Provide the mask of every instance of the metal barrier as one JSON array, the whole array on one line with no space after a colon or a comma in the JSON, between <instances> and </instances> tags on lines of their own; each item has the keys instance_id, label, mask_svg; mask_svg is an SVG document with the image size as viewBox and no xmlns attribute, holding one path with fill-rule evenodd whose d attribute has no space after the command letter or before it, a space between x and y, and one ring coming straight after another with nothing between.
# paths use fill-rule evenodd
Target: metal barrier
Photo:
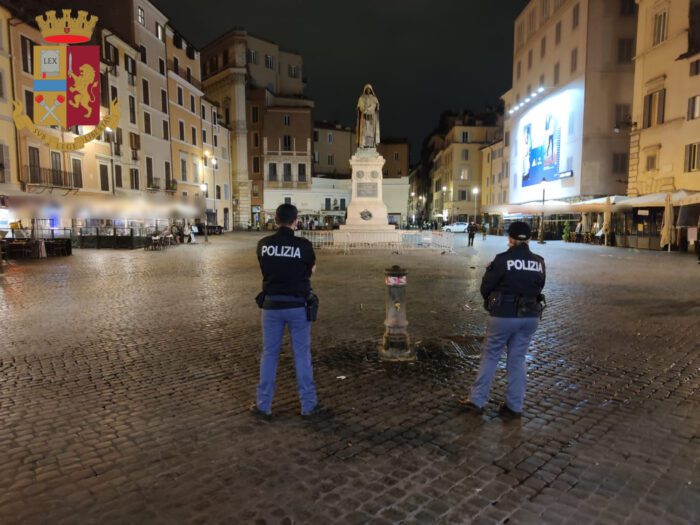
<instances>
[{"instance_id":1,"label":"metal barrier","mask_svg":"<svg viewBox=\"0 0 700 525\"><path fill-rule=\"evenodd\" d=\"M401 230L382 232L345 232L341 230L325 231L302 230L295 232L297 236L308 239L315 248L335 248L342 249L344 253L355 252L365 250L387 250L401 252L416 250L428 249L453 252L454 246L454 234L447 232L408 230Z\"/></svg>"},{"instance_id":2,"label":"metal barrier","mask_svg":"<svg viewBox=\"0 0 700 525\"><path fill-rule=\"evenodd\" d=\"M314 248L325 248L334 247L334 240L333 231L315 230L298 230L295 232L296 236L305 238L311 242Z\"/></svg>"}]
</instances>

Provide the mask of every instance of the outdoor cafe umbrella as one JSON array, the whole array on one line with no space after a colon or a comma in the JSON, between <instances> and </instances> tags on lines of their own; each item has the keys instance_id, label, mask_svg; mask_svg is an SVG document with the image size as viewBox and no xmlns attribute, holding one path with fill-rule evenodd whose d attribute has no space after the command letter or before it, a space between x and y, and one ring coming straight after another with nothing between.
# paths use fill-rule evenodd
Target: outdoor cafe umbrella
<instances>
[{"instance_id":1,"label":"outdoor cafe umbrella","mask_svg":"<svg viewBox=\"0 0 700 525\"><path fill-rule=\"evenodd\" d=\"M668 245L668 250L670 253L673 237L673 220L674 214L671 202L671 194L666 194L665 203L661 233L660 244L662 247Z\"/></svg>"},{"instance_id":2,"label":"outdoor cafe umbrella","mask_svg":"<svg viewBox=\"0 0 700 525\"><path fill-rule=\"evenodd\" d=\"M605 235L605 245L608 246L608 236L610 232L611 228L612 216L612 206L610 197L608 196L605 202L604 216L603 225L603 231Z\"/></svg>"}]
</instances>

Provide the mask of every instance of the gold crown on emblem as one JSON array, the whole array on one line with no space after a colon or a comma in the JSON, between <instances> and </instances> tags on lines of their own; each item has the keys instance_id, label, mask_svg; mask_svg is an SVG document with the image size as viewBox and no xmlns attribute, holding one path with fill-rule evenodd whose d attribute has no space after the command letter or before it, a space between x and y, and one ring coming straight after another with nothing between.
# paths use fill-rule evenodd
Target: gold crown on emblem
<instances>
[{"instance_id":1,"label":"gold crown on emblem","mask_svg":"<svg viewBox=\"0 0 700 525\"><path fill-rule=\"evenodd\" d=\"M54 10L48 11L43 15L36 16L36 20L43 37L47 42L58 43L82 43L90 40L93 30L99 18L93 15L89 15L87 11L79 10L76 18L71 17L72 9L62 9L62 17L57 17Z\"/></svg>"}]
</instances>

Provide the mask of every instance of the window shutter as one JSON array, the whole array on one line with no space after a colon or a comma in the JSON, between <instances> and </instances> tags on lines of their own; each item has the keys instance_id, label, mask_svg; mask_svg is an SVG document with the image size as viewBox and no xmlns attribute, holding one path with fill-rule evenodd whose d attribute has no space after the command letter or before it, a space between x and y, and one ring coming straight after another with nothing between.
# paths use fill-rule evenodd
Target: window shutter
<instances>
[{"instance_id":1,"label":"window shutter","mask_svg":"<svg viewBox=\"0 0 700 525\"><path fill-rule=\"evenodd\" d=\"M652 99L652 95L646 95L644 98L644 104L643 127L647 128L651 126L651 115Z\"/></svg>"},{"instance_id":2,"label":"window shutter","mask_svg":"<svg viewBox=\"0 0 700 525\"><path fill-rule=\"evenodd\" d=\"M101 105L106 108L109 107L109 86L108 77L106 73L100 73L100 93Z\"/></svg>"},{"instance_id":3,"label":"window shutter","mask_svg":"<svg viewBox=\"0 0 700 525\"><path fill-rule=\"evenodd\" d=\"M694 101L693 97L688 98L687 113L687 120L691 120L692 119L693 111L693 101Z\"/></svg>"},{"instance_id":4,"label":"window shutter","mask_svg":"<svg viewBox=\"0 0 700 525\"><path fill-rule=\"evenodd\" d=\"M690 145L686 145L685 148L684 169L685 173L690 171Z\"/></svg>"},{"instance_id":5,"label":"window shutter","mask_svg":"<svg viewBox=\"0 0 700 525\"><path fill-rule=\"evenodd\" d=\"M131 132L130 135L130 145L132 150L139 150L140 148L140 137L138 134Z\"/></svg>"},{"instance_id":6,"label":"window shutter","mask_svg":"<svg viewBox=\"0 0 700 525\"><path fill-rule=\"evenodd\" d=\"M665 112L665 99L666 89L659 90L658 101L658 105L657 124L660 124L664 122Z\"/></svg>"}]
</instances>

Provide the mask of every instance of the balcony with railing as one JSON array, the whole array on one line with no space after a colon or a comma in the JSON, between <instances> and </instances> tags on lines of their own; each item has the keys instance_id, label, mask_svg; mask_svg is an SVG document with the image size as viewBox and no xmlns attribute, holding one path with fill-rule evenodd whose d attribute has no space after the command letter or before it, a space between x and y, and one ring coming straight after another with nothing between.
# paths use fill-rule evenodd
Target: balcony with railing
<instances>
[{"instance_id":1,"label":"balcony with railing","mask_svg":"<svg viewBox=\"0 0 700 525\"><path fill-rule=\"evenodd\" d=\"M177 181L173 179L166 179L164 191L167 192L171 193L175 193L177 190Z\"/></svg>"},{"instance_id":2,"label":"balcony with railing","mask_svg":"<svg viewBox=\"0 0 700 525\"><path fill-rule=\"evenodd\" d=\"M78 189L83 188L82 173L73 173L61 170L50 168L44 168L37 166L29 166L25 165L21 175L21 182L30 185L49 187L72 189Z\"/></svg>"},{"instance_id":3,"label":"balcony with railing","mask_svg":"<svg viewBox=\"0 0 700 525\"><path fill-rule=\"evenodd\" d=\"M147 190L152 191L157 191L161 189L161 179L157 177L149 177L147 176L146 186Z\"/></svg>"},{"instance_id":4,"label":"balcony with railing","mask_svg":"<svg viewBox=\"0 0 700 525\"><path fill-rule=\"evenodd\" d=\"M292 137L287 141L281 138L276 141L268 141L267 136L263 140L263 152L265 156L292 157L299 157L306 156L311 157L311 138L307 139L300 144ZM304 147L306 149L297 149L300 147Z\"/></svg>"}]
</instances>

